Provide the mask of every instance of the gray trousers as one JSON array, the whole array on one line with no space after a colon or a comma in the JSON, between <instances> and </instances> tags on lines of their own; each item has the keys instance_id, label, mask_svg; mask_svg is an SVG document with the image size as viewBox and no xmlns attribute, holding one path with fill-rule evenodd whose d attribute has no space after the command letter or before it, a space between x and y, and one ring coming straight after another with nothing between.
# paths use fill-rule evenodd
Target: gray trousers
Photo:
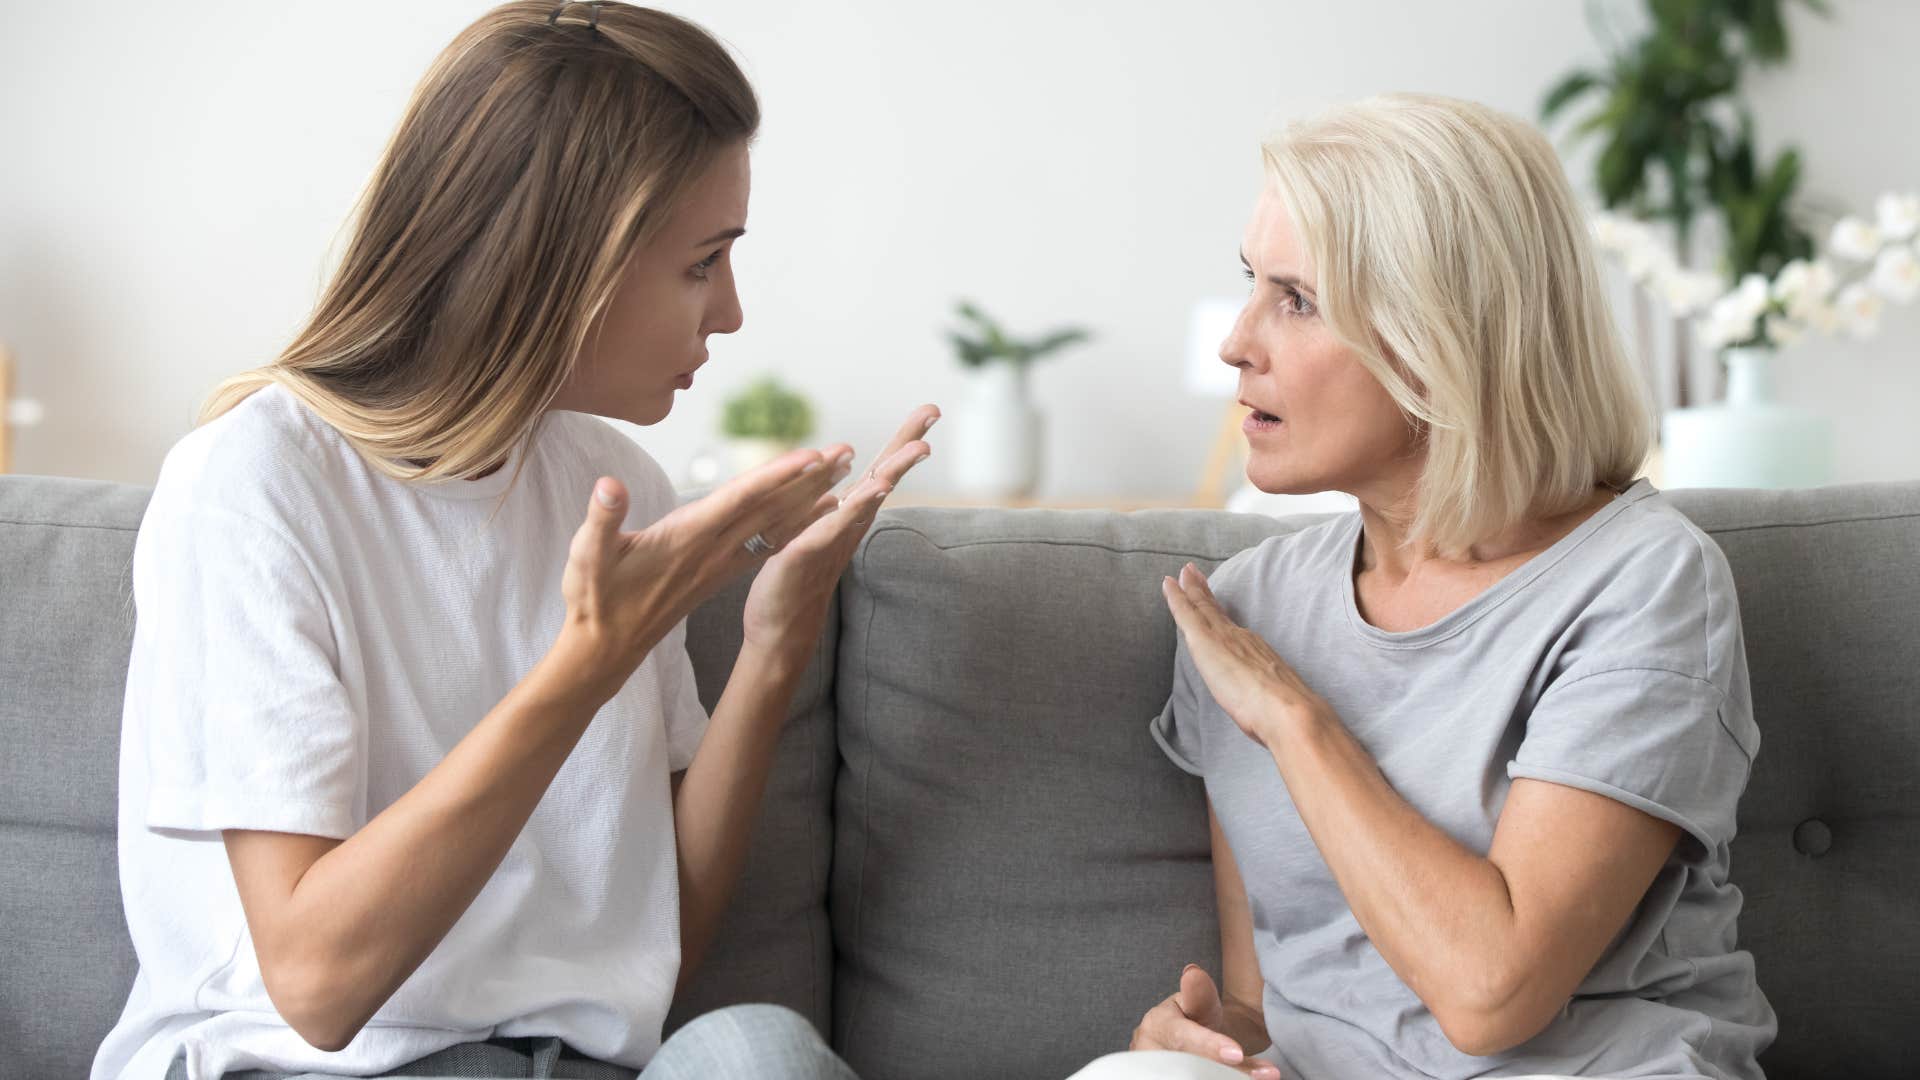
<instances>
[{"instance_id":1,"label":"gray trousers","mask_svg":"<svg viewBox=\"0 0 1920 1080\"><path fill-rule=\"evenodd\" d=\"M553 1038L499 1039L453 1046L380 1075L448 1080L637 1080L829 1080L859 1080L850 1068L829 1049L809 1021L783 1006L755 1004L727 1007L700 1016L670 1037L642 1072L582 1057ZM331 1074L290 1074L248 1070L227 1073L222 1080L340 1080ZM166 1080L186 1080L184 1060L175 1059Z\"/></svg>"}]
</instances>

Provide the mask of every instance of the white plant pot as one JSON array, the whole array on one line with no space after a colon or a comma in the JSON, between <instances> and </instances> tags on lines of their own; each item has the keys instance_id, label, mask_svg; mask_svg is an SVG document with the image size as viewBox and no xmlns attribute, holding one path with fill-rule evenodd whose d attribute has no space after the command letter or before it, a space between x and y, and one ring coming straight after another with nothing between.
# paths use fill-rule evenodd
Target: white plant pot
<instances>
[{"instance_id":1,"label":"white plant pot","mask_svg":"<svg viewBox=\"0 0 1920 1080\"><path fill-rule=\"evenodd\" d=\"M1017 498L1031 495L1039 484L1044 420L1029 398L1026 366L1003 362L991 362L969 370L965 395L953 418L950 440L953 482L958 490L969 495L996 498Z\"/></svg>"},{"instance_id":2,"label":"white plant pot","mask_svg":"<svg viewBox=\"0 0 1920 1080\"><path fill-rule=\"evenodd\" d=\"M1662 422L1663 486L1668 489L1699 487L1790 488L1817 486L1830 480L1832 469L1832 425L1827 419L1773 400L1772 370L1776 357L1772 349L1733 349L1727 351L1728 388L1726 401L1715 405L1667 411Z\"/></svg>"},{"instance_id":3,"label":"white plant pot","mask_svg":"<svg viewBox=\"0 0 1920 1080\"><path fill-rule=\"evenodd\" d=\"M795 448L796 444L790 441L767 438L729 438L727 442L728 461L734 476L741 475L769 462Z\"/></svg>"}]
</instances>

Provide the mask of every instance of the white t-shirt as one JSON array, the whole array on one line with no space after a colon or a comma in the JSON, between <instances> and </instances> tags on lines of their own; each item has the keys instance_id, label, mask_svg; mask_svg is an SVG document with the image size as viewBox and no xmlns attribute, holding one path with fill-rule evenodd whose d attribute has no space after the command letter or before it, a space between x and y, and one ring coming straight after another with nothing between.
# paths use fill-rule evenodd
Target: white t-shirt
<instances>
[{"instance_id":1,"label":"white t-shirt","mask_svg":"<svg viewBox=\"0 0 1920 1080\"><path fill-rule=\"evenodd\" d=\"M547 652L563 623L563 563L598 476L616 475L631 489L629 529L660 518L675 502L664 472L631 441L591 415L550 413L523 453L483 480L409 485L380 474L289 392L271 387L183 439L167 456L136 542L132 574L137 618L126 690L120 769L119 856L124 906L141 967L122 1017L99 1050L92 1077L157 1080L183 1052L190 1080L210 1080L237 1068L375 1074L462 1041L555 1035L585 1054L638 1069L656 1052L679 966L677 870L668 774L688 766L707 725L679 626L594 719L497 870L441 943L343 1051L320 1052L284 1024L268 999L221 838L226 828L347 837L417 784Z\"/></svg>"}]
</instances>

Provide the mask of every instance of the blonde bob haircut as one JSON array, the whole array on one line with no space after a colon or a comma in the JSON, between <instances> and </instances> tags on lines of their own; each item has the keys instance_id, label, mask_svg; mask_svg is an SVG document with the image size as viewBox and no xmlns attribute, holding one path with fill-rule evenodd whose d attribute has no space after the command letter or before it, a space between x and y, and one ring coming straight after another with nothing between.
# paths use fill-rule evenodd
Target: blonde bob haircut
<instances>
[{"instance_id":1,"label":"blonde bob haircut","mask_svg":"<svg viewBox=\"0 0 1920 1080\"><path fill-rule=\"evenodd\" d=\"M460 33L432 63L360 200L345 253L304 329L272 364L234 377L215 390L201 412L204 424L266 386L282 385L336 429L376 468L399 479L428 481L475 476L497 466L532 433L568 377L633 250L647 242L722 148L753 137L759 110L749 83L723 47L697 25L664 13L625 4L519 0L492 9Z\"/></svg>"},{"instance_id":2,"label":"blonde bob haircut","mask_svg":"<svg viewBox=\"0 0 1920 1080\"><path fill-rule=\"evenodd\" d=\"M1289 127L1262 147L1266 170L1317 270L1319 307L1325 323L1393 397L1423 442L1425 462L1416 495L1410 541L1452 555L1521 521L1571 512L1592 498L1597 485L1619 490L1633 482L1650 446L1651 420L1644 389L1622 352L1591 249L1588 228L1550 143L1532 125L1475 103L1428 95L1394 94L1349 104Z\"/></svg>"}]
</instances>

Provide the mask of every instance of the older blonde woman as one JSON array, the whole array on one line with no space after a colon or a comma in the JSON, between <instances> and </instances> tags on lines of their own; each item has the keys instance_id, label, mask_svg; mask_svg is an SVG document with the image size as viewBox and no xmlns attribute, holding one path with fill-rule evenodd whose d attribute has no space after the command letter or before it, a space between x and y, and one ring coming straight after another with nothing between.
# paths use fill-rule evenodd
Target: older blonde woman
<instances>
[{"instance_id":1,"label":"older blonde woman","mask_svg":"<svg viewBox=\"0 0 1920 1080\"><path fill-rule=\"evenodd\" d=\"M1644 400L1615 340L1581 217L1549 144L1526 124L1481 106L1434 97L1390 96L1338 109L1291 129L1265 148L1268 181L1243 240L1251 295L1221 353L1240 373L1253 483L1269 492L1349 491L1360 510L1244 551L1207 579L1190 566L1162 586L1181 633L1173 695L1151 730L1175 764L1206 779L1223 948L1223 981L1189 966L1176 992L1145 1013L1133 1047L1190 1051L1252 1075L1306 1080L1527 1075L1752 1078L1777 1025L1748 956L1734 947L1740 892L1729 883L1729 841L1757 742L1734 587L1721 552L1636 473L1650 438Z\"/></svg>"}]
</instances>

